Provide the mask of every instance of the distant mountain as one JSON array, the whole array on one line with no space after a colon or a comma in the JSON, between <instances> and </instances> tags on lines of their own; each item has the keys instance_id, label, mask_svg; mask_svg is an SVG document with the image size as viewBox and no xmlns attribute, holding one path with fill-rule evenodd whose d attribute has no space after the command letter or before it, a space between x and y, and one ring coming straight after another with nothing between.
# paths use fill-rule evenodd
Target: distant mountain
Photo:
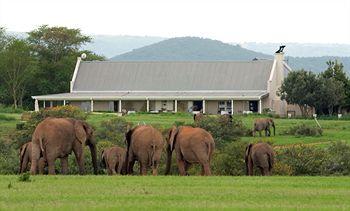
<instances>
[{"instance_id":1,"label":"distant mountain","mask_svg":"<svg viewBox=\"0 0 350 211\"><path fill-rule=\"evenodd\" d=\"M350 44L334 44L312 43L283 43L286 47L287 50L286 53L288 56L301 57L320 57L327 56L346 57L350 57ZM270 54L276 50L281 43L264 43L246 42L239 45L244 48L258 52Z\"/></svg>"},{"instance_id":2,"label":"distant mountain","mask_svg":"<svg viewBox=\"0 0 350 211\"><path fill-rule=\"evenodd\" d=\"M350 75L350 57L336 57L332 56L314 57L292 57L286 56L285 59L289 66L296 70L302 69L309 70L316 72L320 72L326 70L327 66L326 62L330 60L337 60L341 62L344 66L344 70Z\"/></svg>"},{"instance_id":3,"label":"distant mountain","mask_svg":"<svg viewBox=\"0 0 350 211\"><path fill-rule=\"evenodd\" d=\"M273 59L272 55L264 54L243 48L239 45L226 44L220 41L195 37L181 37L179 38L174 38L166 40L137 49L131 51L127 53L116 56L110 59L116 61L201 61L205 60L218 61L226 61L224 60L236 61L240 60L247 61L257 58L262 59ZM321 72L327 68L326 61L336 59L344 64L344 68L350 73L350 57L334 57L330 56L316 57L296 57L286 56L286 61L294 70L301 69L310 70L316 72ZM278 46L269 53L274 54ZM284 50L288 55L288 47Z\"/></svg>"},{"instance_id":4,"label":"distant mountain","mask_svg":"<svg viewBox=\"0 0 350 211\"><path fill-rule=\"evenodd\" d=\"M92 35L92 42L81 47L83 48L92 51L100 55L103 55L108 58L131 51L131 50L135 49L155 43L167 39L161 37L143 36L125 36L119 35L115 36L105 35Z\"/></svg>"},{"instance_id":5,"label":"distant mountain","mask_svg":"<svg viewBox=\"0 0 350 211\"><path fill-rule=\"evenodd\" d=\"M173 38L169 39L137 49L131 51L111 58L111 60L118 61L138 61L142 60L173 61L186 61L190 60L194 61L213 60L227 60L234 61L243 60L241 61L251 60L255 58L267 59L273 56L261 53L259 53L245 49L237 45L226 44L220 41L214 40L195 37L181 37L179 38Z\"/></svg>"}]
</instances>

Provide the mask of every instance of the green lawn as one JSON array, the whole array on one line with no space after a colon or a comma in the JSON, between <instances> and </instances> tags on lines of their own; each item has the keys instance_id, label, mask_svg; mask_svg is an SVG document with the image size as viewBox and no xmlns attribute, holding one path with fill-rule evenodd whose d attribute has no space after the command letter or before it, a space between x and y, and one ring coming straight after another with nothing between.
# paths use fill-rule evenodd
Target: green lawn
<instances>
[{"instance_id":1,"label":"green lawn","mask_svg":"<svg viewBox=\"0 0 350 211\"><path fill-rule=\"evenodd\" d=\"M298 124L304 123L308 125L316 126L315 120L310 119L307 120L303 119L275 119L276 125L276 136L267 137L243 137L242 140L247 141L266 140L272 142L276 145L284 145L300 143L309 144L325 145L331 141L336 141L341 140L350 143L350 120L318 120L323 129L323 135L318 137L298 137L287 135L281 135L283 131L287 130L289 128ZM127 121L133 122L135 124L154 124L162 126L164 128L170 128L175 121L189 123L193 123L193 116L189 114L136 114L126 116ZM99 123L104 120L115 117L115 114L110 114L94 114L89 116L88 121L95 126L98 127ZM245 126L251 129L255 118L259 118L261 116L253 115L251 116L238 116L234 117L242 120Z\"/></svg>"},{"instance_id":2,"label":"green lawn","mask_svg":"<svg viewBox=\"0 0 350 211\"><path fill-rule=\"evenodd\" d=\"M350 143L350 120L319 120L320 123L323 129L323 136L317 137L298 137L285 135L281 135L282 132L297 124L304 123L310 125L316 126L315 120L293 119L275 119L276 125L276 136L274 137L243 137L242 140L246 141L267 140L272 142L276 145L286 145L290 144L301 143L321 145L325 145L331 141L342 140ZM193 115L180 113L176 114L167 113L169 114L136 114L125 116L126 120L134 123L134 125L141 124L154 124L164 128L170 128L176 121L178 122L193 123ZM0 113L0 134L0 138L8 139L11 132L15 129L16 125L20 120L20 114L16 114ZM98 128L102 121L116 117L116 114L110 113L98 113L88 115L88 122ZM250 128L252 127L254 119L260 117L254 115L252 116L236 116L235 118L241 119L246 126ZM5 120L1 118L1 116L13 118L13 120Z\"/></svg>"},{"instance_id":3,"label":"green lawn","mask_svg":"<svg viewBox=\"0 0 350 211\"><path fill-rule=\"evenodd\" d=\"M9 139L9 134L10 136L11 131L15 130L16 126L16 122L17 124L20 120L21 115L19 114L0 113L0 140L1 138L5 139Z\"/></svg>"},{"instance_id":4,"label":"green lawn","mask_svg":"<svg viewBox=\"0 0 350 211\"><path fill-rule=\"evenodd\" d=\"M330 209L334 210L345 209L350 209L350 177L229 177L225 176L213 177L145 176L147 177L135 176L41 176L32 177L33 182L18 182L18 176L0 176L0 210L11 210L36 209L48 210L57 209L76 210L99 209L145 210L156 209L160 210L185 209L191 210L216 209L300 209L309 210Z\"/></svg>"}]
</instances>

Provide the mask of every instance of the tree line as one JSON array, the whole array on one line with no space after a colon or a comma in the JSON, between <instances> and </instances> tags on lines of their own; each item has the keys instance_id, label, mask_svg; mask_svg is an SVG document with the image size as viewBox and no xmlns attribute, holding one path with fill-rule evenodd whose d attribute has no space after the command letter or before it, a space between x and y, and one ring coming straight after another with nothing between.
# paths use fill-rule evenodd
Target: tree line
<instances>
[{"instance_id":1,"label":"tree line","mask_svg":"<svg viewBox=\"0 0 350 211\"><path fill-rule=\"evenodd\" d=\"M304 117L310 116L314 112L323 115L332 115L338 113L342 113L343 109L350 110L350 81L344 69L343 64L336 61L328 61L326 70L318 74L305 70L291 71L285 79L278 92L282 100L286 100L290 104L298 105Z\"/></svg>"},{"instance_id":2,"label":"tree line","mask_svg":"<svg viewBox=\"0 0 350 211\"><path fill-rule=\"evenodd\" d=\"M44 25L27 33L27 37L23 38L10 35L4 28L0 27L0 104L11 105L15 108L21 107L26 109L33 108L33 101L30 96L36 95L69 92L69 82L72 76L76 62L77 57L83 53L87 54L86 60L104 60L105 58L92 52L80 48L85 44L92 41L91 37L82 34L81 29L72 29L65 27L51 27Z\"/></svg>"}]
</instances>

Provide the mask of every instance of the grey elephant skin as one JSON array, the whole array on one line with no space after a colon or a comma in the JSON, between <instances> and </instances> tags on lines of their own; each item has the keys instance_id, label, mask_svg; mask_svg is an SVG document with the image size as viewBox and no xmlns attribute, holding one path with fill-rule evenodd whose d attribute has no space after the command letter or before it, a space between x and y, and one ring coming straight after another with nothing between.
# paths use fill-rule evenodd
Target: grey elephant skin
<instances>
[{"instance_id":1,"label":"grey elephant skin","mask_svg":"<svg viewBox=\"0 0 350 211\"><path fill-rule=\"evenodd\" d=\"M20 174L25 172L29 170L28 163L29 165L32 161L32 142L27 142L20 147L19 151L20 163L19 168L19 172ZM38 163L38 169L40 174L43 174L46 163L41 153Z\"/></svg>"},{"instance_id":2,"label":"grey elephant skin","mask_svg":"<svg viewBox=\"0 0 350 211\"><path fill-rule=\"evenodd\" d=\"M273 119L269 118L258 118L260 119L255 119L253 127L253 136L255 136L255 133L258 132L259 132L260 137L262 136L261 132L264 131L265 131L265 136L270 136L271 134L271 129L270 129L272 126L275 136L275 124Z\"/></svg>"},{"instance_id":3,"label":"grey elephant skin","mask_svg":"<svg viewBox=\"0 0 350 211\"><path fill-rule=\"evenodd\" d=\"M213 138L210 133L205 130L201 128L195 128L187 126L183 126L179 127L174 126L169 132L167 140L168 140L167 149L167 157L166 174L169 174L170 172L172 157L172 152L175 151L177 163L180 175L184 176L189 174L187 171L191 165L195 163L199 163L202 167L202 175L211 175L210 162L212 158L215 147L215 143Z\"/></svg>"},{"instance_id":4,"label":"grey elephant skin","mask_svg":"<svg viewBox=\"0 0 350 211\"><path fill-rule=\"evenodd\" d=\"M152 174L157 176L158 172L158 168L160 160L164 145L164 141L161 133L157 130L151 126L147 125L140 125L130 130L126 133L127 151L127 174L133 174L133 168L135 161L138 161L140 165L140 175L147 175L147 169L150 168L152 169Z\"/></svg>"},{"instance_id":5,"label":"grey elephant skin","mask_svg":"<svg viewBox=\"0 0 350 211\"><path fill-rule=\"evenodd\" d=\"M73 151L76 157L80 174L85 174L84 157L83 149L85 145L89 146L91 154L94 173L97 174L98 169L97 165L96 144L93 134L93 129L86 122L69 118L54 118L50 117L45 119L37 125L32 137L32 155L31 174L36 174L36 171L41 152L48 163L48 174L55 174L55 160L60 157L61 161L61 166L62 174L66 174L68 170L68 156Z\"/></svg>"},{"instance_id":6,"label":"grey elephant skin","mask_svg":"<svg viewBox=\"0 0 350 211\"><path fill-rule=\"evenodd\" d=\"M101 166L107 169L107 173L110 175L121 174L125 174L126 172L126 149L121 147L115 146L113 147L107 148L102 151L101 156Z\"/></svg>"},{"instance_id":7,"label":"grey elephant skin","mask_svg":"<svg viewBox=\"0 0 350 211\"><path fill-rule=\"evenodd\" d=\"M250 176L254 175L253 174L253 170L254 166L258 167L260 169L261 173L263 176L267 175L271 175L271 173L274 163L274 156L275 154L273 149L269 144L265 143L258 143L254 144L249 144L246 148L245 156L246 170L246 174Z\"/></svg>"}]
</instances>

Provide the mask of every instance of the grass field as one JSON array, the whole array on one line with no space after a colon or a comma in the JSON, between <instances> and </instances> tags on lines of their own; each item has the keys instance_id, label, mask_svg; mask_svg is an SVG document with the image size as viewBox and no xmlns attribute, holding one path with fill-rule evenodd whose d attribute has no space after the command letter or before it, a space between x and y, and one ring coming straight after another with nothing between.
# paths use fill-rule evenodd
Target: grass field
<instances>
[{"instance_id":1,"label":"grass field","mask_svg":"<svg viewBox=\"0 0 350 211\"><path fill-rule=\"evenodd\" d=\"M172 177L160 176L156 177L148 176L144 177L136 176L40 176L32 177L32 182L18 182L18 176L0 176L0 210L14 210L33 209L50 210L55 209L78 210L100 209L145 210L155 209L164 210L187 210L220 209L293 209L317 210L321 209L344 210L350 209L350 177L230 177Z\"/></svg>"},{"instance_id":2,"label":"grass field","mask_svg":"<svg viewBox=\"0 0 350 211\"><path fill-rule=\"evenodd\" d=\"M31 182L19 182L17 175L0 176L0 210L16 210L31 209L50 210L54 209L75 210L103 210L108 209L113 210L117 209L128 210L148 210L152 209L167 210L240 209L294 209L315 210L324 209L337 210L341 209L346 210L350 209L350 177L233 177L225 176L203 177L192 176L188 177L170 176L147 177L133 176L45 176L39 176L31 177ZM276 119L277 133L275 137L261 138L270 141L279 146L298 143L313 144L324 146L331 141L342 140L350 142L350 121L336 120L319 120L323 128L323 136L315 137L299 137L280 135L284 131L294 125L302 123L315 125L314 120L285 119ZM137 114L125 116L126 120L138 124L155 124L164 128L171 127L175 121L179 122L192 123L192 115L186 114ZM20 114L0 113L0 138L11 141L10 135L20 120ZM90 114L87 121L95 127L99 127L102 121L113 118L115 114ZM238 116L247 127L251 127L256 116ZM258 137L241 137L245 141L251 141L261 139Z\"/></svg>"},{"instance_id":3,"label":"grass field","mask_svg":"<svg viewBox=\"0 0 350 211\"><path fill-rule=\"evenodd\" d=\"M332 141L342 140L350 143L350 120L318 120L323 129L323 135L318 137L298 137L286 135L281 135L282 132L295 125L302 123L315 126L316 124L314 120L298 119L275 119L276 125L276 137L254 137L243 137L243 141L252 141L260 139L267 140L274 143L274 145L284 145L300 143L309 144L316 144L322 146L327 144ZM155 124L165 128L169 128L173 125L175 121L187 123L193 123L193 116L189 114L182 114L141 114L129 115L125 117L127 121L133 122L135 125L144 123L149 124ZM11 132L15 129L16 125L20 120L20 114L16 114L0 113L0 137L3 138L8 139ZM104 113L100 114L90 114L87 121L96 127L98 127L102 121L115 117L116 115L112 113ZM260 116L236 116L235 118L241 119L246 126L250 128L252 127L254 119Z\"/></svg>"},{"instance_id":4,"label":"grass field","mask_svg":"<svg viewBox=\"0 0 350 211\"><path fill-rule=\"evenodd\" d=\"M264 138L256 137L243 137L242 139L247 142L256 140L261 139L267 140L274 143L276 145L284 145L300 143L308 144L312 144L325 145L332 141L336 141L341 140L350 143L350 120L318 120L323 129L323 135L318 137L298 137L287 135L281 135L282 132L295 125L303 123L309 125L316 126L315 120L309 119L275 119L276 125L276 137L262 137ZM192 123L193 119L192 115L188 114L163 114L159 115L153 114L137 114L135 115L131 115L124 117L129 121L135 124L144 124L142 123L151 124L156 124L160 125L165 128L170 128L175 121L188 123ZM112 114L96 114L88 116L88 121L97 127L101 121L112 118L116 115ZM242 120L245 126L251 128L253 124L254 119L261 116L251 115L253 116L238 116L234 117Z\"/></svg>"}]
</instances>

